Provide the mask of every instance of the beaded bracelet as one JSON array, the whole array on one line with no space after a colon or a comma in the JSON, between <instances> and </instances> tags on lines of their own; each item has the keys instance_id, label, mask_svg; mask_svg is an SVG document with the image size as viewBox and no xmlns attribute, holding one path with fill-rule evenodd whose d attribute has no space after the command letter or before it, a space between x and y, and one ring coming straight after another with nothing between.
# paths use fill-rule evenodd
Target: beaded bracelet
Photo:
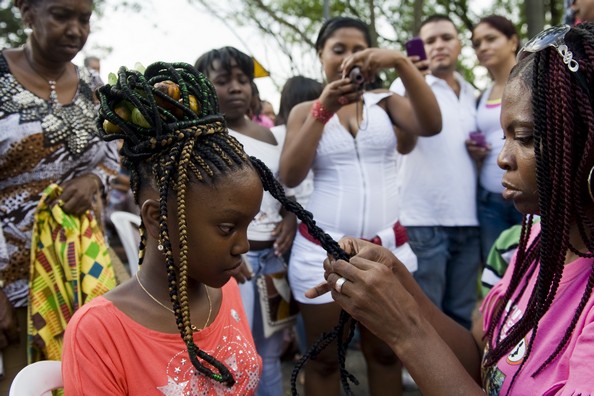
<instances>
[{"instance_id":1,"label":"beaded bracelet","mask_svg":"<svg viewBox=\"0 0 594 396\"><path fill-rule=\"evenodd\" d=\"M313 104L312 108L311 109L311 115L317 120L324 124L325 124L333 117L334 113L325 108L319 100L316 100Z\"/></svg>"}]
</instances>

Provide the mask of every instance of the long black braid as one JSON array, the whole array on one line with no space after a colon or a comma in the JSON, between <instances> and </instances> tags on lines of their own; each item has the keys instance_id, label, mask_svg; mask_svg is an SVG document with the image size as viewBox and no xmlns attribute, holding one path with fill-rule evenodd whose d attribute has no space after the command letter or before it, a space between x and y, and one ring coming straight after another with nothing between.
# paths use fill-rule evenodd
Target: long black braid
<instances>
[{"instance_id":1,"label":"long black braid","mask_svg":"<svg viewBox=\"0 0 594 396\"><path fill-rule=\"evenodd\" d=\"M324 333L301 358L296 364L291 374L291 389L292 395L297 395L296 380L299 372L309 359L315 359L317 355L333 341L337 340L338 353L340 368L340 376L343 387L347 395L351 395L349 381L359 385L358 380L345 368L346 350L355 333L356 321L343 309L340 314L338 323L330 333ZM332 238L320 228L316 224L312 214L295 201L287 199L284 190L264 163L255 157L251 157L252 163L260 175L265 190L270 192L283 206L287 210L295 214L307 227L309 232L333 258L349 261L348 256ZM346 329L347 335L343 338Z\"/></svg>"},{"instance_id":2,"label":"long black braid","mask_svg":"<svg viewBox=\"0 0 594 396\"><path fill-rule=\"evenodd\" d=\"M307 227L309 231L334 258L348 260L348 256L331 237L316 225L311 213L303 209L297 202L287 199L282 188L265 164L256 158L247 156L239 142L227 133L224 118L220 115L215 90L205 76L186 63L158 63L149 66L144 73L124 68L119 69L117 83L99 88L100 105L98 123L101 136L105 140L122 139L123 144L120 152L124 166L130 171L131 187L137 203L142 185L147 184L159 191L160 240L165 258L170 297L177 325L194 367L202 374L231 387L235 381L229 369L215 358L200 349L194 342L187 293L188 245L185 195L190 176L203 183L213 183L217 176L247 166L256 168L265 189L281 202L285 209L295 214ZM347 379L357 383L356 379L344 369L345 352L354 332L355 321L343 311L337 326L331 333L323 335L310 352L303 357L293 374L295 378L298 370L310 357L314 357L333 340L337 338L341 367L341 377L347 394L351 394ZM176 195L177 211L179 219L179 264L175 263L167 223L167 198L173 191ZM163 82L177 84L180 100L154 87ZM142 264L146 242L146 227L141 223L141 239L139 249L139 265ZM345 342L340 341L350 319L350 324ZM292 379L293 394L296 394L294 377Z\"/></svg>"}]
</instances>

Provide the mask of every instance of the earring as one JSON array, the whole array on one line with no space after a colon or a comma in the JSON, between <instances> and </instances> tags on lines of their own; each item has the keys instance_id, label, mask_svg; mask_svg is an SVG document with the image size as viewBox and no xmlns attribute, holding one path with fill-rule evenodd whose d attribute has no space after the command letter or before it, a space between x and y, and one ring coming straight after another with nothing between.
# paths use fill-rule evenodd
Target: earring
<instances>
[{"instance_id":1,"label":"earring","mask_svg":"<svg viewBox=\"0 0 594 396\"><path fill-rule=\"evenodd\" d=\"M163 245L160 243L159 243L157 247L157 248L159 251L163 251L164 249Z\"/></svg>"},{"instance_id":2,"label":"earring","mask_svg":"<svg viewBox=\"0 0 594 396\"><path fill-rule=\"evenodd\" d=\"M29 36L31 35L33 31L31 27L27 26L29 27L25 27L23 30L26 35Z\"/></svg>"},{"instance_id":3,"label":"earring","mask_svg":"<svg viewBox=\"0 0 594 396\"><path fill-rule=\"evenodd\" d=\"M588 176L588 192L590 193L590 197L592 200L593 203L594 201L594 189L592 186L592 176L594 173L594 166L592 166L591 170L590 168L590 173Z\"/></svg>"}]
</instances>

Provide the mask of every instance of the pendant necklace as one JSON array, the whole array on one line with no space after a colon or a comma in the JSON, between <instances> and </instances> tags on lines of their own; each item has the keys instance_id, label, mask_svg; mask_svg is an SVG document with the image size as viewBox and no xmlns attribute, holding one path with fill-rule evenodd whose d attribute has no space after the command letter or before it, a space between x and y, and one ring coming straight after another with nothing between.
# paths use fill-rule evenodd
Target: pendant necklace
<instances>
[{"instance_id":1,"label":"pendant necklace","mask_svg":"<svg viewBox=\"0 0 594 396\"><path fill-rule=\"evenodd\" d=\"M58 101L58 97L56 89L56 85L60 78L65 74L67 67L62 70L57 77L53 79L49 79L44 76L37 70L32 61L29 47L26 44L24 47L24 52L25 58L30 68L40 77L48 83L50 90L49 100L50 104L53 108L58 108L62 106Z\"/></svg>"},{"instance_id":2,"label":"pendant necklace","mask_svg":"<svg viewBox=\"0 0 594 396\"><path fill-rule=\"evenodd\" d=\"M210 320L212 311L212 304L210 296L208 290L207 285L203 284L205 289L209 304L209 311L207 319L203 327L199 328L195 325L191 323L191 328L193 332L198 332L204 330L207 326ZM146 294L154 301L162 307L174 314L176 313L173 310L162 303L149 292L144 286L141 282L138 275L139 272L136 272L136 279L139 285Z\"/></svg>"}]
</instances>

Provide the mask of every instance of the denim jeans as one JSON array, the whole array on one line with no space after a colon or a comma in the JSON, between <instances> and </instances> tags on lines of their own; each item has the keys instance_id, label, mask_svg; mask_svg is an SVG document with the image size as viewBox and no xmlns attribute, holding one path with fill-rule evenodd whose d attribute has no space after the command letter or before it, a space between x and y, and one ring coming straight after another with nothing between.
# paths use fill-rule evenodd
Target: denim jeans
<instances>
[{"instance_id":1,"label":"denim jeans","mask_svg":"<svg viewBox=\"0 0 594 396\"><path fill-rule=\"evenodd\" d=\"M257 276L268 273L274 273L284 268L284 262L283 257L279 258L274 255L274 248L261 250L250 251L244 256L251 266L254 274L251 280L239 285L245 311L249 321L257 351L262 358L263 366L262 376L256 394L258 396L283 396L283 390L282 371L280 359L283 345L283 331L278 331L267 338L264 337L262 318L263 314L259 300L259 295L256 283Z\"/></svg>"},{"instance_id":2,"label":"denim jeans","mask_svg":"<svg viewBox=\"0 0 594 396\"><path fill-rule=\"evenodd\" d=\"M407 227L409 242L418 259L418 270L413 273L414 278L431 301L439 307L449 316L468 329L471 327L471 317L477 301L478 285L478 277L480 266L480 240L478 227L409 226L408 226Z\"/></svg>"},{"instance_id":3,"label":"denim jeans","mask_svg":"<svg viewBox=\"0 0 594 396\"><path fill-rule=\"evenodd\" d=\"M513 226L522 222L522 215L515 207L512 201L507 201L498 193L489 192L480 186L478 192L477 206L481 237L481 254L482 262L485 263L489 253L495 241L503 231Z\"/></svg>"}]
</instances>

